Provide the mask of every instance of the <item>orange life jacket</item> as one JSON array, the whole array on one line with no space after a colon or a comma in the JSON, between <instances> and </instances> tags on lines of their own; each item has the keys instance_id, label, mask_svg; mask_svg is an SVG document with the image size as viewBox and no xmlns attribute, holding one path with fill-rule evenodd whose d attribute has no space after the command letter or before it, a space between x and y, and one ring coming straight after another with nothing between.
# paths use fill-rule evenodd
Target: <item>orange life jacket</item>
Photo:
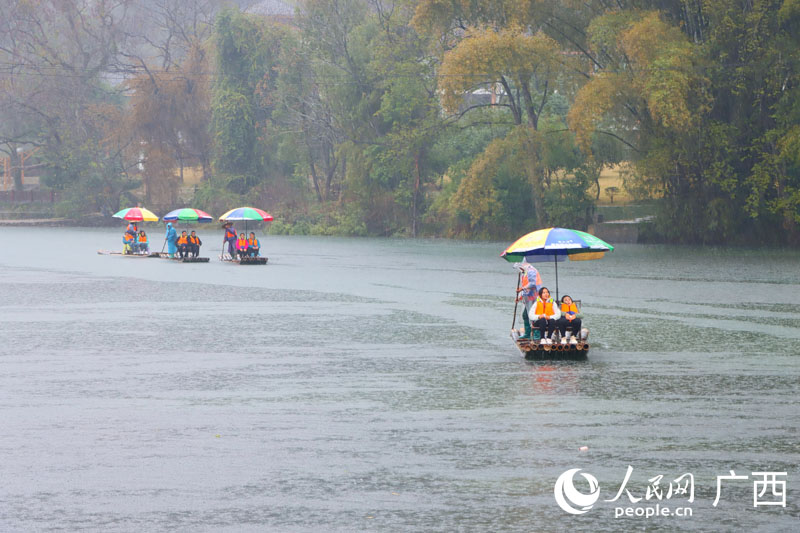
<instances>
[{"instance_id":1,"label":"orange life jacket","mask_svg":"<svg viewBox=\"0 0 800 533\"><path fill-rule=\"evenodd\" d=\"M248 246L253 247L261 247L257 238L251 238L253 239L248 239Z\"/></svg>"},{"instance_id":2,"label":"orange life jacket","mask_svg":"<svg viewBox=\"0 0 800 533\"><path fill-rule=\"evenodd\" d=\"M539 297L536 302L534 313L535 316L544 315L547 317L550 317L554 315L554 303L552 298L550 298L546 301L544 301Z\"/></svg>"},{"instance_id":3,"label":"orange life jacket","mask_svg":"<svg viewBox=\"0 0 800 533\"><path fill-rule=\"evenodd\" d=\"M139 235L138 240L139 238L139 243L147 243L147 236L145 235Z\"/></svg>"},{"instance_id":4,"label":"orange life jacket","mask_svg":"<svg viewBox=\"0 0 800 533\"><path fill-rule=\"evenodd\" d=\"M180 236L175 244L182 245L188 244L188 237L186 236L182 236L181 237Z\"/></svg>"},{"instance_id":5,"label":"orange life jacket","mask_svg":"<svg viewBox=\"0 0 800 533\"><path fill-rule=\"evenodd\" d=\"M195 236L194 237L190 235L188 238L190 244L194 244L195 245L199 244L199 237Z\"/></svg>"},{"instance_id":6,"label":"orange life jacket","mask_svg":"<svg viewBox=\"0 0 800 533\"><path fill-rule=\"evenodd\" d=\"M236 239L237 238L237 234L234 228L226 228L226 232L225 237L226 240L232 239Z\"/></svg>"},{"instance_id":7,"label":"orange life jacket","mask_svg":"<svg viewBox=\"0 0 800 533\"><path fill-rule=\"evenodd\" d=\"M573 303L568 305L562 303L561 308L562 313L566 313L571 312L578 314L578 310L577 305L573 302Z\"/></svg>"},{"instance_id":8,"label":"orange life jacket","mask_svg":"<svg viewBox=\"0 0 800 533\"><path fill-rule=\"evenodd\" d=\"M130 235L132 234L126 232L125 234L124 232L123 238L126 243L129 243L133 241L133 235Z\"/></svg>"},{"instance_id":9,"label":"orange life jacket","mask_svg":"<svg viewBox=\"0 0 800 533\"><path fill-rule=\"evenodd\" d=\"M247 249L247 239L238 239L237 242L237 248L240 249Z\"/></svg>"}]
</instances>

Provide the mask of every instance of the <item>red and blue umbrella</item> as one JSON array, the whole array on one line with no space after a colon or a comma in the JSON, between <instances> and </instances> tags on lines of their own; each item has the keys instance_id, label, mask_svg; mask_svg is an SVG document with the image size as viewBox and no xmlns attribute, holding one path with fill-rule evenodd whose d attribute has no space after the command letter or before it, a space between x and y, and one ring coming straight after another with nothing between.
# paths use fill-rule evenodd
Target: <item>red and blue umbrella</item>
<instances>
[{"instance_id":1,"label":"red and blue umbrella","mask_svg":"<svg viewBox=\"0 0 800 533\"><path fill-rule=\"evenodd\" d=\"M175 222L175 221L209 223L213 221L213 217L207 213L201 210L193 208L180 208L170 212L163 217L163 221Z\"/></svg>"}]
</instances>

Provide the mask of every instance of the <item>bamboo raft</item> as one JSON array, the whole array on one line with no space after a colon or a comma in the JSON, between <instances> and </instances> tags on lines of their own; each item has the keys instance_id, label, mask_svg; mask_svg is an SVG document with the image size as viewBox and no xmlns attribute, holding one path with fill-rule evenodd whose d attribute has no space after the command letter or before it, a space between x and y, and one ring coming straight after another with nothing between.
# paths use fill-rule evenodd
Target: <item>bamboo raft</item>
<instances>
[{"instance_id":1,"label":"bamboo raft","mask_svg":"<svg viewBox=\"0 0 800 533\"><path fill-rule=\"evenodd\" d=\"M237 263L241 265L266 265L269 259L265 257L245 257L240 259L236 259L222 258L221 260L225 262Z\"/></svg>"},{"instance_id":2,"label":"bamboo raft","mask_svg":"<svg viewBox=\"0 0 800 533\"><path fill-rule=\"evenodd\" d=\"M168 259L184 263L208 263L211 259L207 257L188 257L182 258L177 256L173 257L169 257L169 254L165 253L160 253L159 256L164 259Z\"/></svg>"},{"instance_id":3,"label":"bamboo raft","mask_svg":"<svg viewBox=\"0 0 800 533\"><path fill-rule=\"evenodd\" d=\"M152 252L144 254L137 253L133 253L127 254L122 252L105 250L98 250L97 253L99 255L108 255L119 256L129 258L157 258L161 255L157 252Z\"/></svg>"},{"instance_id":4,"label":"bamboo raft","mask_svg":"<svg viewBox=\"0 0 800 533\"><path fill-rule=\"evenodd\" d=\"M540 360L586 360L590 346L589 343L582 340L576 344L555 342L552 344L543 344L541 340L527 339L520 339L522 332L516 329L512 329L511 336L522 356L527 360L537 361Z\"/></svg>"}]
</instances>

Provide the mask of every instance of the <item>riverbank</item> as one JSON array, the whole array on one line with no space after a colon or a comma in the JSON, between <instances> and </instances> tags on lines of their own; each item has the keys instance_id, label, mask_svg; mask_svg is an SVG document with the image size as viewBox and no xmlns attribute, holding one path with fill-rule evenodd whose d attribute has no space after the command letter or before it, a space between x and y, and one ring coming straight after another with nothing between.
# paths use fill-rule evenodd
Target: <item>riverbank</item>
<instances>
[{"instance_id":1,"label":"riverbank","mask_svg":"<svg viewBox=\"0 0 800 533\"><path fill-rule=\"evenodd\" d=\"M84 227L88 228L95 227L110 227L119 225L119 220L99 214L93 214L75 218L71 217L56 217L53 213L43 212L32 212L0 211L0 226L27 227Z\"/></svg>"},{"instance_id":2,"label":"riverbank","mask_svg":"<svg viewBox=\"0 0 800 533\"><path fill-rule=\"evenodd\" d=\"M24 219L8 220L0 219L0 226L13 226L17 227L40 226L58 227L67 226L72 226L76 225L74 220L65 218L47 218L43 219Z\"/></svg>"}]
</instances>

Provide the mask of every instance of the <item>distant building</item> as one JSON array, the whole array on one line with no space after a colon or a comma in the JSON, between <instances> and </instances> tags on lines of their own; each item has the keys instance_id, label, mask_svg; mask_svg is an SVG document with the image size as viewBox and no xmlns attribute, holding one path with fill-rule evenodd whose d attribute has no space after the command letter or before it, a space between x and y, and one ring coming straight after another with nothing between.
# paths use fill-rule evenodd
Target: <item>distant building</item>
<instances>
[{"instance_id":1,"label":"distant building","mask_svg":"<svg viewBox=\"0 0 800 533\"><path fill-rule=\"evenodd\" d=\"M27 190L38 189L40 185L40 180L38 172L41 168L34 155L35 149L24 150L20 149L20 161L23 189ZM14 182L10 157L1 157L0 162L0 191L9 191L14 189Z\"/></svg>"},{"instance_id":2,"label":"distant building","mask_svg":"<svg viewBox=\"0 0 800 533\"><path fill-rule=\"evenodd\" d=\"M290 23L294 20L295 8L289 1L275 0L260 0L245 10L246 12L266 17L277 22L286 23Z\"/></svg>"}]
</instances>

